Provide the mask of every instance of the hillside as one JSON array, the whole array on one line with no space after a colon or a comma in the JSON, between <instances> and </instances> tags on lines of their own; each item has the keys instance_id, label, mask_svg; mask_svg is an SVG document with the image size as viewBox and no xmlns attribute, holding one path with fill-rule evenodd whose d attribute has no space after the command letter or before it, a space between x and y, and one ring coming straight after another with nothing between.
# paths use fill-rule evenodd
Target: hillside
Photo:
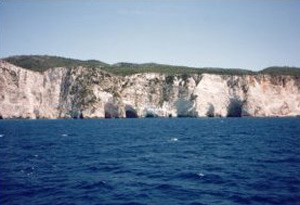
<instances>
[{"instance_id":1,"label":"hillside","mask_svg":"<svg viewBox=\"0 0 300 205\"><path fill-rule=\"evenodd\" d=\"M106 66L107 64L100 61L94 60L88 60L86 61L74 59L55 56L39 55L23 55L19 56L13 56L6 58L2 59L10 63L30 70L42 72L50 68L59 67L73 67L77 66L94 67L99 67Z\"/></svg>"},{"instance_id":2,"label":"hillside","mask_svg":"<svg viewBox=\"0 0 300 205\"><path fill-rule=\"evenodd\" d=\"M296 67L290 67L284 66L286 67L272 66L274 67L270 67L266 68L259 72L260 73L264 74L279 75L285 75L300 76L300 68Z\"/></svg>"},{"instance_id":3,"label":"hillside","mask_svg":"<svg viewBox=\"0 0 300 205\"><path fill-rule=\"evenodd\" d=\"M121 63L117 63L119 64L114 64L109 66L105 66L103 69L109 72L119 75L128 75L136 73L151 73L172 74L196 74L209 73L214 74L235 75L243 75L247 74L251 75L255 73L249 70L235 69L213 68L195 68L184 66L178 66L159 64L153 63L137 64Z\"/></svg>"},{"instance_id":4,"label":"hillside","mask_svg":"<svg viewBox=\"0 0 300 205\"><path fill-rule=\"evenodd\" d=\"M232 75L251 75L262 74L279 75L283 75L300 76L300 68L294 67L280 67L276 66L272 67L269 67L258 72L248 70L233 68L196 68L184 66L178 66L150 63L138 64L122 62L115 64L110 65L106 63L96 60L81 60L61 57L44 55L24 55L20 56L13 56L2 59L12 64L31 70L35 71L42 72L50 68L59 67L75 67L80 66L92 68L101 68L101 69L114 74L124 76L133 74L138 73L147 73L176 74L198 74L207 73L211 74Z\"/></svg>"}]
</instances>

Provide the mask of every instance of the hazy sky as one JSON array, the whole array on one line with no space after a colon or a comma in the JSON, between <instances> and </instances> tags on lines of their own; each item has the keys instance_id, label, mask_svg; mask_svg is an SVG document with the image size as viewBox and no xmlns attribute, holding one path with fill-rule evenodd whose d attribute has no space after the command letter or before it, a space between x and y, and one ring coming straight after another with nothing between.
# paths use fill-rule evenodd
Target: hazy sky
<instances>
[{"instance_id":1,"label":"hazy sky","mask_svg":"<svg viewBox=\"0 0 300 205\"><path fill-rule=\"evenodd\" d=\"M140 63L151 62L199 67L218 67L241 68L257 70L274 65L300 66L300 1L284 0L248 0L228 0L160 1L156 0L132 1L99 1L85 0L45 1L8 0L0 3L0 57L25 54L45 54L84 59L97 59L108 63L125 62L131 62Z\"/></svg>"}]
</instances>

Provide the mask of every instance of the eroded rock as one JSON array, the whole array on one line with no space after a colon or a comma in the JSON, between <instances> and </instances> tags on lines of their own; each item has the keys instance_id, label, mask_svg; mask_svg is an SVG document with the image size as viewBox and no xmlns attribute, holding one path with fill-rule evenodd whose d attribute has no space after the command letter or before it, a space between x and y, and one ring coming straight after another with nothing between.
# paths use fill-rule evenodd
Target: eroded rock
<instances>
[{"instance_id":1,"label":"eroded rock","mask_svg":"<svg viewBox=\"0 0 300 205\"><path fill-rule=\"evenodd\" d=\"M207 74L168 75L155 73L142 73L125 76L117 76L98 69L81 67L67 68L63 67L50 69L42 73L28 70L15 66L4 61L0 61L0 115L2 119L13 118L105 118L168 117L213 117L217 116L226 117L255 116L300 116L300 85L299 77L293 76L249 75L240 76Z\"/></svg>"}]
</instances>

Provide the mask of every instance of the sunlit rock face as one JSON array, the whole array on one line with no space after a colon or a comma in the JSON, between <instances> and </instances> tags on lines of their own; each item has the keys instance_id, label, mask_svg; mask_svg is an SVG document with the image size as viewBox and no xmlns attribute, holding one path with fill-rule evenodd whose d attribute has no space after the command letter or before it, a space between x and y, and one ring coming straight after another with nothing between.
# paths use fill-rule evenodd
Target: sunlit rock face
<instances>
[{"instance_id":1,"label":"sunlit rock face","mask_svg":"<svg viewBox=\"0 0 300 205\"><path fill-rule=\"evenodd\" d=\"M117 76L98 69L80 67L72 68L52 68L42 73L30 71L13 65L0 60L0 118L52 118L108 118L165 117L230 117L253 116L291 116L300 115L300 77L289 76L251 75L240 76L208 74L196 75L170 75L154 73L135 74L128 76Z\"/></svg>"},{"instance_id":2,"label":"sunlit rock face","mask_svg":"<svg viewBox=\"0 0 300 205\"><path fill-rule=\"evenodd\" d=\"M35 72L29 71L2 61L0 63L0 115L4 118L55 118L59 117L59 109L61 98L60 99L63 81L66 76L65 68L50 69L42 74Z\"/></svg>"},{"instance_id":3,"label":"sunlit rock face","mask_svg":"<svg viewBox=\"0 0 300 205\"><path fill-rule=\"evenodd\" d=\"M226 76L218 75L204 74L201 80L197 86L194 91L195 96L197 96L196 105L196 109L198 113L198 116L219 116L226 117L224 116L234 117L232 116L240 117L242 114L242 107L247 97L247 81L245 77L235 76Z\"/></svg>"},{"instance_id":4,"label":"sunlit rock face","mask_svg":"<svg viewBox=\"0 0 300 205\"><path fill-rule=\"evenodd\" d=\"M247 98L245 103L243 107L244 109L244 114L247 115L248 114L252 116L292 116L299 115L300 109L300 77L283 76L279 76L273 77L265 75L263 76L257 76L253 78L246 78L249 85L247 93Z\"/></svg>"}]
</instances>

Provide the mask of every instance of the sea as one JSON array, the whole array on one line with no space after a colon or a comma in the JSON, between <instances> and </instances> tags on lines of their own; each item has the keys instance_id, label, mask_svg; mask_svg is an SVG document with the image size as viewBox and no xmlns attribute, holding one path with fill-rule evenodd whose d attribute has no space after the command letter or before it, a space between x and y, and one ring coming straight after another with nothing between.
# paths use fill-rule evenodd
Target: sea
<instances>
[{"instance_id":1,"label":"sea","mask_svg":"<svg viewBox=\"0 0 300 205\"><path fill-rule=\"evenodd\" d=\"M200 204L286 204L291 205L300 204L300 118L147 118L137 119L29 120L0 120L0 204L20 204L24 205L43 204L166 204L174 205L179 204L195 205Z\"/></svg>"}]
</instances>

